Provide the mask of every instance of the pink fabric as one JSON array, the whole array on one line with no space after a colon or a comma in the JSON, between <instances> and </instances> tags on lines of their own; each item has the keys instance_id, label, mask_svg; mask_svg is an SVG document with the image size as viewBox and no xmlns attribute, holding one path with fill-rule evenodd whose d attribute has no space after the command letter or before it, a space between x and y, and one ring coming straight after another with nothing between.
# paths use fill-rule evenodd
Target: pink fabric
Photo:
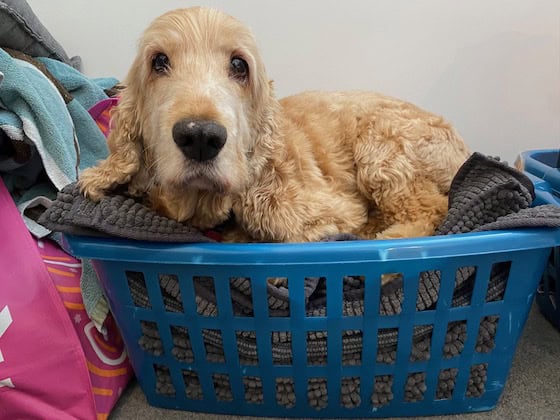
<instances>
[{"instance_id":1,"label":"pink fabric","mask_svg":"<svg viewBox=\"0 0 560 420\"><path fill-rule=\"evenodd\" d=\"M0 282L0 419L106 419L133 374L121 337L111 316L105 326L108 332L106 338L99 333L86 314L80 290L81 262L67 254L55 243L48 240L35 240L29 233L9 193L0 178L0 268L2 275Z\"/></svg>"},{"instance_id":2,"label":"pink fabric","mask_svg":"<svg viewBox=\"0 0 560 420\"><path fill-rule=\"evenodd\" d=\"M110 123L111 119L111 113L113 108L118 105L119 97L111 97L113 98L108 98L96 103L93 107L89 109L89 113L95 121L102 132L107 137L111 129Z\"/></svg>"},{"instance_id":3,"label":"pink fabric","mask_svg":"<svg viewBox=\"0 0 560 420\"><path fill-rule=\"evenodd\" d=\"M0 289L0 419L96 419L96 414L92 388L85 357L75 330L31 236L4 185L0 179L0 265L2 272Z\"/></svg>"},{"instance_id":4,"label":"pink fabric","mask_svg":"<svg viewBox=\"0 0 560 420\"><path fill-rule=\"evenodd\" d=\"M123 342L111 315L104 324L107 330L107 338L98 332L93 323L88 317L84 307L80 287L81 262L67 254L54 242L47 240L37 240L36 245L73 324L79 339L86 358L95 404L98 420L106 419L132 376L132 371Z\"/></svg>"}]
</instances>

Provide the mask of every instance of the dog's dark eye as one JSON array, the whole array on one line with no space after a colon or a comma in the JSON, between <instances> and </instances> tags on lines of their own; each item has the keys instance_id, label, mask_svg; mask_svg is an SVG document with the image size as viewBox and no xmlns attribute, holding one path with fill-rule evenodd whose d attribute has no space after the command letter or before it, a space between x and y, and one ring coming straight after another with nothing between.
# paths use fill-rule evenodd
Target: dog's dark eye
<instances>
[{"instance_id":1,"label":"dog's dark eye","mask_svg":"<svg viewBox=\"0 0 560 420\"><path fill-rule=\"evenodd\" d=\"M249 69L248 65L246 61L240 57L236 56L231 58L230 65L230 76L235 79L241 82L246 82L248 78L249 73Z\"/></svg>"},{"instance_id":2,"label":"dog's dark eye","mask_svg":"<svg viewBox=\"0 0 560 420\"><path fill-rule=\"evenodd\" d=\"M156 73L160 74L166 72L169 68L170 64L168 56L162 53L158 53L153 57L152 62L152 68Z\"/></svg>"}]
</instances>

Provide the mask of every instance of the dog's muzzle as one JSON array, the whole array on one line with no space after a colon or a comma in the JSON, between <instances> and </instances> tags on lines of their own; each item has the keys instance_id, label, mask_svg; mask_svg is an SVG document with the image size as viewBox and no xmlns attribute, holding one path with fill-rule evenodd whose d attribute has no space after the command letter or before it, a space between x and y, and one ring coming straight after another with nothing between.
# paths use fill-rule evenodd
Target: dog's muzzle
<instances>
[{"instance_id":1,"label":"dog's muzzle","mask_svg":"<svg viewBox=\"0 0 560 420\"><path fill-rule=\"evenodd\" d=\"M225 127L215 121L185 118L179 121L173 126L172 133L174 141L186 157L199 162L203 162L215 158L226 143L227 135L227 131Z\"/></svg>"}]
</instances>

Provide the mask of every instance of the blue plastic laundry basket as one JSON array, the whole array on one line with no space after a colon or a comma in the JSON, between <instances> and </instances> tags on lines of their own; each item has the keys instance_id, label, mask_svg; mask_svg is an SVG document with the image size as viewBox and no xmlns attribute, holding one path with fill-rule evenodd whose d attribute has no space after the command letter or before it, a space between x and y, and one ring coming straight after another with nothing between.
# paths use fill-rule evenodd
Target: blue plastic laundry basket
<instances>
[{"instance_id":1,"label":"blue plastic laundry basket","mask_svg":"<svg viewBox=\"0 0 560 420\"><path fill-rule=\"evenodd\" d=\"M549 149L547 150L535 150L522 153L518 158L517 165L519 169L523 169L533 182L538 193L535 205L548 203L560 205L560 149ZM545 317L558 329L560 329L560 247L556 247L551 253L548 264L538 289L536 298L539 308Z\"/></svg>"},{"instance_id":2,"label":"blue plastic laundry basket","mask_svg":"<svg viewBox=\"0 0 560 420\"><path fill-rule=\"evenodd\" d=\"M121 330L138 380L151 405L193 411L257 416L350 418L434 415L489 410L495 407L504 388L515 350L551 248L560 244L560 229L534 229L397 240L288 244L170 244L65 236L65 247L74 255L91 259L105 289L111 309ZM387 273L401 273L404 297L399 315L380 315L381 276ZM306 313L304 292L305 278L325 278L327 312L325 316L310 316ZM363 282L364 313L359 316L343 316L343 277L358 276ZM269 316L268 278L288 278L290 316ZM230 282L238 278L250 279L253 313L246 316L233 316ZM441 278L436 306L419 310L416 306L421 273L436 273ZM207 316L197 310L196 278L213 279L217 316ZM463 267L475 267L476 273L472 293L464 306L454 306L455 275ZM164 302L162 275L175 277L182 300L181 311L170 312ZM322 364L308 363L308 334L326 335L326 357ZM290 335L291 361L278 365L271 338L277 331ZM342 358L344 334L349 331L360 336L360 359L351 365ZM507 267L505 290L498 300L488 301L489 280L496 267ZM411 361L414 332L423 328L429 330L428 357ZM240 358L239 337L247 334L255 338L258 362L250 365ZM378 357L380 333L395 332L397 340L391 363ZM224 355L222 361L209 357L205 341L209 331L220 336ZM490 332L492 345L484 348L476 345L484 319L496 320L497 328ZM157 351L146 351L141 343L146 325L156 330L161 344ZM174 331L188 332L191 354L186 358L177 356ZM140 277L145 286L146 302L142 303L133 298L130 287L130 274ZM460 324L465 338L450 357L446 342L454 333L451 327ZM381 399L374 396L382 383L390 388L390 397ZM287 387L291 390L288 403L277 398ZM421 383L411 396L409 385L420 377ZM218 383L229 382L228 393L218 392ZM162 371L167 380L165 389L159 386ZM314 397L318 392L322 397L320 405ZM472 372L484 370L478 377Z\"/></svg>"}]
</instances>

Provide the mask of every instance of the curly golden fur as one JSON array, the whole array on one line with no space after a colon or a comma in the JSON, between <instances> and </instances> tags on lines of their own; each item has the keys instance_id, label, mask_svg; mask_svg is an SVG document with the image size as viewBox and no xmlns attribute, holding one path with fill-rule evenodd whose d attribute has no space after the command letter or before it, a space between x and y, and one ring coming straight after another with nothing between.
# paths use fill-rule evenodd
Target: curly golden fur
<instances>
[{"instance_id":1,"label":"curly golden fur","mask_svg":"<svg viewBox=\"0 0 560 420\"><path fill-rule=\"evenodd\" d=\"M148 194L154 208L179 221L188 221L200 228L210 228L224 222L232 210L244 235L234 234L232 239L278 242L315 241L336 233L354 233L366 238L396 238L431 235L447 211L447 194L452 177L470 153L461 138L447 121L406 102L376 93L360 92L337 93L309 92L277 100L252 35L244 25L222 12L205 8L189 8L170 12L156 19L143 34L137 55L127 77L120 101L113 118L113 128L108 140L110 156L98 165L83 172L79 180L83 193L95 201L118 185L127 184L131 194ZM187 158L173 139L173 125L185 118L213 121L227 129L227 140L215 158L202 162ZM249 67L245 80L231 75L232 57L242 57ZM161 54L168 58L164 71L154 71L154 58Z\"/></svg>"}]
</instances>

